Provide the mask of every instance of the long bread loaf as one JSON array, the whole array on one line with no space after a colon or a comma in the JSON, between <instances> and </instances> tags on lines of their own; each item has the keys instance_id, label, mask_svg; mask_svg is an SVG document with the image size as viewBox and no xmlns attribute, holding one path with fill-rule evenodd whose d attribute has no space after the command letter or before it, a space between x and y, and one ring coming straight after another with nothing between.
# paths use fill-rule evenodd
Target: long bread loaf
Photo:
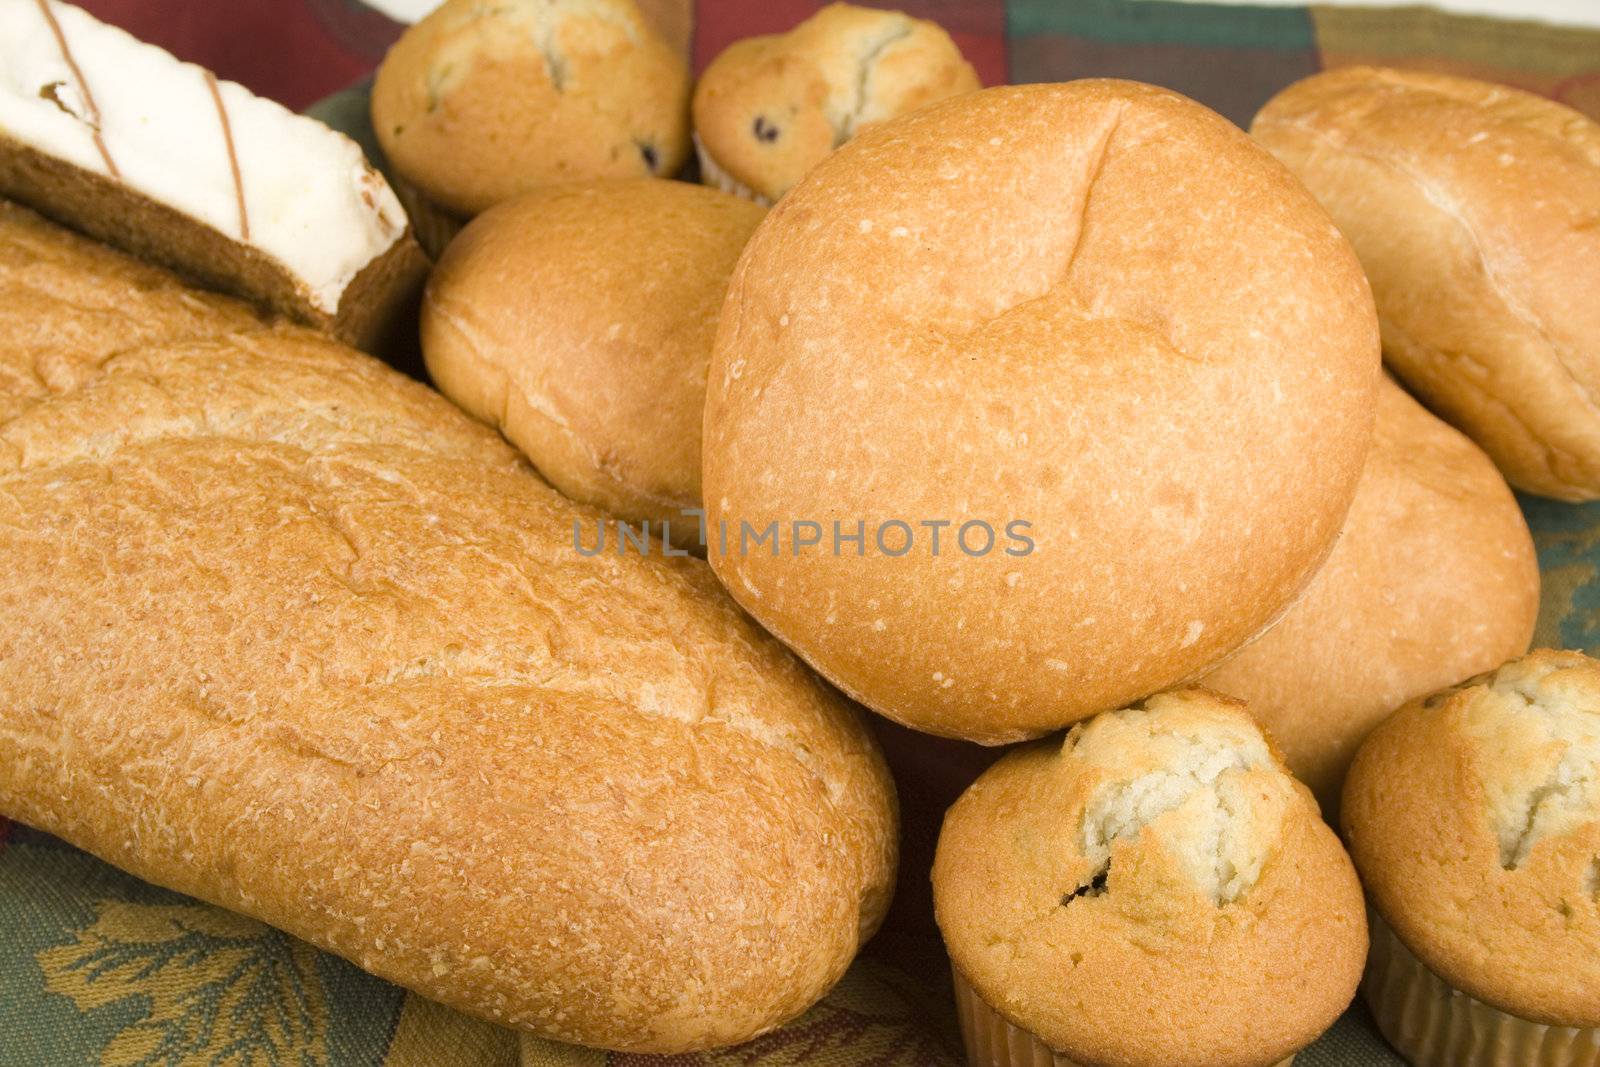
<instances>
[{"instance_id":1,"label":"long bread loaf","mask_svg":"<svg viewBox=\"0 0 1600 1067\"><path fill-rule=\"evenodd\" d=\"M253 915L448 1005L549 1036L623 1050L681 1050L736 1042L798 1014L828 988L881 917L893 878L893 793L879 756L854 712L734 608L701 561L576 553L573 520L593 521L535 477L506 444L427 389L315 333L274 323L0 203L0 812L58 835L150 881Z\"/></svg>"}]
</instances>

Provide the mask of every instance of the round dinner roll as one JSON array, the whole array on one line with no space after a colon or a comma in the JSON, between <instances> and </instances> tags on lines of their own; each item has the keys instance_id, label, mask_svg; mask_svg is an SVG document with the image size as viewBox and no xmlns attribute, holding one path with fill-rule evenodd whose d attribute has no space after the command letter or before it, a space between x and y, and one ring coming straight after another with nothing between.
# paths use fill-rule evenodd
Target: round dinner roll
<instances>
[{"instance_id":1,"label":"round dinner roll","mask_svg":"<svg viewBox=\"0 0 1600 1067\"><path fill-rule=\"evenodd\" d=\"M1339 542L1301 599L1276 626L1202 681L1206 686L1243 699L1282 750L1288 767L1309 786L1331 816L1350 760L1370 728L1408 700L1492 668L1527 650L1537 618L1540 586L1537 558L1520 506L1491 461L1465 437L1434 417L1387 378L1380 389L1373 446Z\"/></svg>"},{"instance_id":2,"label":"round dinner roll","mask_svg":"<svg viewBox=\"0 0 1600 1067\"><path fill-rule=\"evenodd\" d=\"M1443 75L1355 66L1320 74L1293 85L1268 102L1251 126L1255 137L1288 165L1323 203L1355 248L1372 284L1382 325L1385 356L1398 375L1429 407L1473 437L1517 488L1570 501L1600 498L1600 301L1600 128L1576 110L1516 89Z\"/></svg>"},{"instance_id":3,"label":"round dinner roll","mask_svg":"<svg viewBox=\"0 0 1600 1067\"><path fill-rule=\"evenodd\" d=\"M739 40L716 57L696 85L692 111L703 179L712 185L770 204L792 187L811 167L866 125L889 119L936 100L979 88L979 78L946 32L938 24L899 13L833 2L788 32Z\"/></svg>"},{"instance_id":4,"label":"round dinner roll","mask_svg":"<svg viewBox=\"0 0 1600 1067\"><path fill-rule=\"evenodd\" d=\"M702 418L707 364L729 277L744 245L765 212L756 204L701 186L661 179L550 185L498 206L475 219L449 247L429 280L421 315L422 347L428 370L440 389L470 413L497 426L565 495L659 530L667 522L679 544L697 543L698 523L682 511L700 506Z\"/></svg>"},{"instance_id":5,"label":"round dinner roll","mask_svg":"<svg viewBox=\"0 0 1600 1067\"><path fill-rule=\"evenodd\" d=\"M887 717L930 732L993 744L1036 736L1203 673L1279 617L1327 556L1351 500L1369 442L1379 367L1377 327L1366 283L1347 244L1294 177L1226 120L1178 94L1134 82L1088 81L994 88L943 101L865 132L821 163L771 211L747 246L731 284L708 376L703 479L714 568L739 603L844 691Z\"/></svg>"},{"instance_id":6,"label":"round dinner roll","mask_svg":"<svg viewBox=\"0 0 1600 1067\"><path fill-rule=\"evenodd\" d=\"M371 96L372 123L381 147L400 175L448 211L468 216L540 185L571 180L673 175L687 159L689 74L685 62L650 26L632 0L448 0L402 35L378 69Z\"/></svg>"},{"instance_id":7,"label":"round dinner roll","mask_svg":"<svg viewBox=\"0 0 1600 1067\"><path fill-rule=\"evenodd\" d=\"M1005 756L970 787L946 815L932 874L937 920L952 959L969 1062L989 1067L1262 1067L1283 1063L1334 1023L1356 992L1367 948L1363 898L1351 861L1303 786L1294 781L1242 704L1201 689L1157 695L1138 706L1097 716L1060 739L1021 748Z\"/></svg>"},{"instance_id":8,"label":"round dinner roll","mask_svg":"<svg viewBox=\"0 0 1600 1067\"><path fill-rule=\"evenodd\" d=\"M1600 663L1577 652L1537 650L1492 672L1408 704L1375 728L1356 756L1345 785L1341 812L1346 838L1374 909L1373 953L1362 989L1384 1034L1416 1067L1591 1067L1600 1062Z\"/></svg>"}]
</instances>

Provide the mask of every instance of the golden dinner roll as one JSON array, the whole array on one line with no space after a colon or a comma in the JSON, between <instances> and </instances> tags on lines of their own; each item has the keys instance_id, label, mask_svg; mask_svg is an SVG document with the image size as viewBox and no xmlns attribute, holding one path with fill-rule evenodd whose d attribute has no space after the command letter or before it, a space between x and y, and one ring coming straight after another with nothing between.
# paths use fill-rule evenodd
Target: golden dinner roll
<instances>
[{"instance_id":1,"label":"golden dinner roll","mask_svg":"<svg viewBox=\"0 0 1600 1067\"><path fill-rule=\"evenodd\" d=\"M1332 814L1348 763L1370 728L1408 700L1492 668L1527 650L1537 618L1540 582L1533 544L1519 505L1491 461L1465 437L1434 417L1387 379L1380 389L1373 446L1339 542L1301 599L1276 626L1202 681L1207 686L1243 699L1283 752L1286 763Z\"/></svg>"},{"instance_id":2,"label":"golden dinner roll","mask_svg":"<svg viewBox=\"0 0 1600 1067\"><path fill-rule=\"evenodd\" d=\"M1294 84L1267 103L1251 126L1255 137L1288 165L1326 207L1354 246L1372 284L1382 325L1385 356L1398 375L1430 408L1474 438L1516 487L1565 500L1588 500L1600 495L1600 340L1600 126L1573 109L1519 90L1458 77L1357 66L1323 73Z\"/></svg>"},{"instance_id":3,"label":"golden dinner roll","mask_svg":"<svg viewBox=\"0 0 1600 1067\"><path fill-rule=\"evenodd\" d=\"M651 27L632 0L504 0L490 5L473 0L448 0L402 35L378 69L371 96L372 123L383 150L399 174L448 211L467 216L540 185L571 180L673 175L687 159L689 74L685 62Z\"/></svg>"},{"instance_id":4,"label":"golden dinner roll","mask_svg":"<svg viewBox=\"0 0 1600 1067\"><path fill-rule=\"evenodd\" d=\"M786 33L749 38L736 42L716 57L699 80L693 98L693 122L704 181L769 205L795 184L810 168L861 129L946 97L979 88L978 78L947 33L937 24L901 13L833 2Z\"/></svg>"},{"instance_id":5,"label":"golden dinner roll","mask_svg":"<svg viewBox=\"0 0 1600 1067\"><path fill-rule=\"evenodd\" d=\"M1265 1067L1283 1062L1321 1034L1348 1006L1361 975L1368 942L1361 889L1350 861L1307 790L1290 776L1242 704L1200 689L1156 695L1139 706L1101 714L1055 740L1024 747L1003 758L968 789L946 815L932 874L938 923L953 961L970 1063L996 1067L1054 1064L1078 1067Z\"/></svg>"},{"instance_id":6,"label":"golden dinner roll","mask_svg":"<svg viewBox=\"0 0 1600 1067\"><path fill-rule=\"evenodd\" d=\"M1384 1033L1417 1067L1590 1067L1600 1060L1600 664L1581 653L1537 650L1494 671L1410 703L1375 728L1356 756L1343 791L1342 818L1348 843L1378 919L1364 992Z\"/></svg>"},{"instance_id":7,"label":"golden dinner roll","mask_svg":"<svg viewBox=\"0 0 1600 1067\"><path fill-rule=\"evenodd\" d=\"M1369 444L1379 365L1377 321L1359 264L1324 212L1282 166L1222 117L1177 94L1139 83L1093 80L989 89L944 101L864 132L816 167L761 223L734 272L708 376L703 472L712 564L737 601L840 688L885 716L929 732L995 744L1035 736L1205 672L1283 613L1325 559L1344 520Z\"/></svg>"},{"instance_id":8,"label":"golden dinner roll","mask_svg":"<svg viewBox=\"0 0 1600 1067\"><path fill-rule=\"evenodd\" d=\"M729 277L745 243L765 212L760 206L700 185L647 179L560 185L539 189L482 214L453 242L429 281L421 318L422 345L429 372L442 391L477 417L498 426L552 484L569 496L659 530L668 523L680 544L697 539L697 522L682 512L701 503L701 428L707 364Z\"/></svg>"}]
</instances>

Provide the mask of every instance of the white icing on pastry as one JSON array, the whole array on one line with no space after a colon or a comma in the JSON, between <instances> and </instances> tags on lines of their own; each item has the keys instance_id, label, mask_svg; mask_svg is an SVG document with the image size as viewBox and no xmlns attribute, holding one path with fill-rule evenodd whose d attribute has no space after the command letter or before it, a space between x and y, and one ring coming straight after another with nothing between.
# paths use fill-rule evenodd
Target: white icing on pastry
<instances>
[{"instance_id":1,"label":"white icing on pastry","mask_svg":"<svg viewBox=\"0 0 1600 1067\"><path fill-rule=\"evenodd\" d=\"M302 282L313 305L334 314L347 287L361 269L389 249L407 228L404 211L386 182L368 166L359 146L341 134L149 45L69 4L48 0L0 0L0 133L47 154L114 179L278 260Z\"/></svg>"}]
</instances>

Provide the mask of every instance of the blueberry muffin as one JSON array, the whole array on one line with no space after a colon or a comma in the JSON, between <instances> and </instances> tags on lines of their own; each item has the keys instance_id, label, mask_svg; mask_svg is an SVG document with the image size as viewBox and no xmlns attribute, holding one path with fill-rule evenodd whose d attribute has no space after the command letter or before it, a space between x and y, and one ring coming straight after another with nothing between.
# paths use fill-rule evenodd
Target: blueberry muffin
<instances>
[{"instance_id":1,"label":"blueberry muffin","mask_svg":"<svg viewBox=\"0 0 1600 1067\"><path fill-rule=\"evenodd\" d=\"M864 126L900 115L936 100L978 88L979 80L947 33L935 23L901 14L834 2L787 33L740 40L720 54L706 70L694 93L693 121L704 181L770 205L833 149Z\"/></svg>"},{"instance_id":2,"label":"blueberry muffin","mask_svg":"<svg viewBox=\"0 0 1600 1067\"><path fill-rule=\"evenodd\" d=\"M933 872L936 914L953 961L961 1019L971 1062L986 1067L1169 1067L1257 1067L1285 1063L1334 1021L1354 996L1368 943L1360 888L1349 859L1304 786L1292 778L1242 703L1199 689L1158 695L1134 707L1101 714L1055 740L1016 749L979 778L946 815Z\"/></svg>"},{"instance_id":3,"label":"blueberry muffin","mask_svg":"<svg viewBox=\"0 0 1600 1067\"><path fill-rule=\"evenodd\" d=\"M540 185L570 180L674 175L687 159L689 74L684 60L652 30L632 0L449 0L402 35L379 68L371 97L372 122L382 148L399 174L445 210L466 217Z\"/></svg>"}]
</instances>

